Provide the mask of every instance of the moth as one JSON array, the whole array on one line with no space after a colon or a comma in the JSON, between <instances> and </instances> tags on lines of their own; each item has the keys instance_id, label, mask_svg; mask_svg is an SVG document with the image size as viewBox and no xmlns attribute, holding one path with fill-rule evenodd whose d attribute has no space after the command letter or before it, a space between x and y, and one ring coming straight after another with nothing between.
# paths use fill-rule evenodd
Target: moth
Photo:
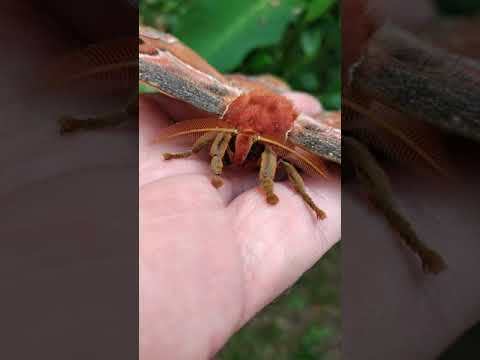
<instances>
[{"instance_id":1,"label":"moth","mask_svg":"<svg viewBox=\"0 0 480 360\"><path fill-rule=\"evenodd\" d=\"M156 88L165 95L181 100L207 112L212 115L205 118L182 121L167 128L160 136L159 141L164 141L181 136L192 136L196 139L191 149L181 153L166 153L163 157L167 160L189 157L210 145L212 177L212 185L217 188L223 185L221 175L225 164L234 164L239 166L252 161L259 163L259 181L267 202L273 206L280 201L274 191L274 181L278 165L283 167L295 190L315 213L318 219L323 219L326 215L314 202L307 192L298 168L309 174L328 177L328 162L341 164L341 146L340 113L325 112L314 118L297 111L290 102L280 94L288 87L280 81L268 76L254 78L240 75L222 75L191 49L169 34L147 27L139 27L139 81ZM256 158L254 149L260 147L261 156Z\"/></svg>"},{"instance_id":2,"label":"moth","mask_svg":"<svg viewBox=\"0 0 480 360\"><path fill-rule=\"evenodd\" d=\"M352 66L350 73L350 86L355 89L404 114L428 123L453 134L480 141L480 64L475 60L441 49L406 31L391 25L383 25L369 38L369 45L359 61Z\"/></svg>"}]
</instances>

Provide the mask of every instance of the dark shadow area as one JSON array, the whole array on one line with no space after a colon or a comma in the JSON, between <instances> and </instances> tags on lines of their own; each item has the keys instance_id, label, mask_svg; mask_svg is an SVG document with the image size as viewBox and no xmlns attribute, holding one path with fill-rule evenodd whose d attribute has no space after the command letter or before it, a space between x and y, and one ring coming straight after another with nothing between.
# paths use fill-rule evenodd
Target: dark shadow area
<instances>
[{"instance_id":1,"label":"dark shadow area","mask_svg":"<svg viewBox=\"0 0 480 360\"><path fill-rule=\"evenodd\" d=\"M342 284L343 354L345 359L434 359L444 353L442 359L468 359L478 357L479 347L473 341L480 316L480 290L477 267L480 256L480 228L479 224L480 196L477 189L480 178L478 159L480 147L480 55L479 51L480 25L478 7L466 2L428 1L368 1L346 0L342 5L343 66L342 103L342 127L344 164L342 168Z\"/></svg>"},{"instance_id":2,"label":"dark shadow area","mask_svg":"<svg viewBox=\"0 0 480 360\"><path fill-rule=\"evenodd\" d=\"M86 46L103 43L137 34L138 12L135 2L121 1L83 2L47 1L8 1L0 4L0 13L2 53L0 71L2 82L0 109L0 272L2 357L13 359L43 358L54 359L135 359L138 355L138 134L133 126L106 127L95 131L61 132L60 118L94 119L111 114L111 119L121 116L135 124L136 118L134 109L125 110L128 99L137 94L137 81L117 79L115 74L106 80L103 72L94 73L93 80L80 74L88 68L93 69L100 63L99 58L84 52ZM136 47L122 50L127 53L137 52Z\"/></svg>"}]
</instances>

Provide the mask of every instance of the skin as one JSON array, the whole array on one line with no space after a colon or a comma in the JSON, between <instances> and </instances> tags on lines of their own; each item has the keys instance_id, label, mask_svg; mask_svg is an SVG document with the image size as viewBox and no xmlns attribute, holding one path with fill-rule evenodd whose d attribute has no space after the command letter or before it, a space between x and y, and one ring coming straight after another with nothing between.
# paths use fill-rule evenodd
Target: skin
<instances>
[{"instance_id":1,"label":"skin","mask_svg":"<svg viewBox=\"0 0 480 360\"><path fill-rule=\"evenodd\" d=\"M312 211L287 183L275 183L275 190L281 201L275 206L267 204L263 193L258 188L255 172L233 167L225 169L223 174L224 186L217 191L210 183L211 171L206 156L196 155L186 159L165 162L161 156L164 151L180 151L186 147L173 143L159 145L151 143L169 123L164 112L181 112L182 117L195 116L178 107L178 103L165 103L165 98L142 97L140 103L140 147L139 152L140 170L139 174L140 234L140 354L142 359L154 359L160 357L182 359L205 359L217 352L233 333L259 311L289 287L327 251L340 237L340 185L338 177L334 174L331 180L307 179L306 184L311 195L328 216L324 221L318 221ZM315 112L321 107L311 96L295 93L290 96L299 110Z\"/></svg>"}]
</instances>

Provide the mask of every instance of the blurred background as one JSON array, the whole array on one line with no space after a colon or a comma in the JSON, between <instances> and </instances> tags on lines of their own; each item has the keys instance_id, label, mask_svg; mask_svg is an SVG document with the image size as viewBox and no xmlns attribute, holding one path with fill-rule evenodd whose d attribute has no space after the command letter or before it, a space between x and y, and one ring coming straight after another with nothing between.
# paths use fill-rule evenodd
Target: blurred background
<instances>
[{"instance_id":1,"label":"blurred background","mask_svg":"<svg viewBox=\"0 0 480 360\"><path fill-rule=\"evenodd\" d=\"M464 44L477 44L476 48L466 49L462 49L464 54L478 60L480 55L480 50L478 47L478 42L480 38L480 1L476 0L436 0L435 4L440 12L446 17L450 18L451 21L456 22L458 31L455 32L456 42L460 47ZM438 358L441 360L473 359L480 357L480 324L478 322L469 329ZM441 28L439 27L438 36L442 36Z\"/></svg>"},{"instance_id":2,"label":"blurred background","mask_svg":"<svg viewBox=\"0 0 480 360\"><path fill-rule=\"evenodd\" d=\"M234 2L219 0L141 0L139 4L140 10L140 23L170 32L199 53L220 71L228 73L260 74L267 73L276 75L288 82L293 89L307 92L317 97L326 109L340 109L341 67L341 41L339 3L335 0L246 0ZM220 360L247 359L303 359L340 359L340 296L339 245L337 245L289 290L263 311L234 336L216 358ZM149 91L143 86L140 91Z\"/></svg>"},{"instance_id":3,"label":"blurred background","mask_svg":"<svg viewBox=\"0 0 480 360\"><path fill-rule=\"evenodd\" d=\"M456 245L446 246L445 254L449 256L458 249L457 263L452 261L444 277L436 281L412 281L412 300L408 308L405 301L407 292L400 281L401 268L392 265L393 261L380 261L381 256L386 257L385 247L375 252L375 246L383 246L388 237L379 233L383 222L374 223L358 216L363 212L352 212L352 202L348 201L349 190L344 181L342 191L342 262L344 266L342 276L343 356L348 359L466 359L480 359L480 323L474 324L478 317L478 293L473 290L473 285L478 283L477 272L462 267L467 261L469 253L478 254L478 222L473 219L469 222L455 222L455 232L460 233L464 228L473 229L470 235L454 237ZM371 12L383 15L380 19L389 21L389 25L405 26L419 37L456 54L471 58L477 65L480 58L480 0L412 0L369 0ZM475 197L477 205L476 191L468 190L468 195L461 197L459 189L467 189L470 181L476 177L478 166L465 163L458 173L464 178L462 186L452 187L449 181L437 176L433 181L423 180L426 185L423 191L416 191L412 185L415 175L402 169L402 173L408 173L409 181L402 180L400 171L387 172L394 183L394 190L409 182L398 198L404 203L419 204L424 202L426 209L431 209L425 218L433 219L432 210L438 215L441 207L433 205L434 186L442 187L443 192L437 192L449 214L457 215L469 207L468 199ZM431 305L443 300L451 321L446 321L440 326L424 326L425 331L421 333L422 322L419 314L434 313L437 307ZM469 144L468 140L450 136L449 151L459 158L468 159L469 154L478 154L478 144ZM422 297L427 288L439 290L428 304L428 311L417 311L422 305ZM444 230L436 235L424 237L449 244L453 243ZM348 15L342 14L343 31L356 19L358 12ZM411 207L413 221L420 225L422 221L421 212ZM425 222L426 233L443 225ZM344 36L343 45L356 45L351 36ZM369 257L378 261L378 268L361 260ZM471 308L466 301L454 306L452 298L471 300ZM403 166L391 159L382 162L387 166ZM450 339L442 341L439 333L451 332ZM472 257L471 263L476 269L479 255ZM466 279L465 293L459 294L463 279ZM455 193L455 201L447 200L445 194ZM404 355L416 346L416 356ZM411 98L415 99L415 88L407 86L401 88L414 90ZM437 349L427 354L424 349L433 348L432 343ZM412 51L413 59L422 58L417 51L417 57ZM464 320L461 327L455 328L455 322L459 323ZM342 181L346 178L344 165ZM343 4L356 1L343 0ZM378 241L373 247L368 244ZM475 74L470 77L474 83ZM476 158L470 164L477 164ZM383 284L375 289L376 284ZM454 296L448 297L450 291ZM435 319L442 317L436 314Z\"/></svg>"}]
</instances>

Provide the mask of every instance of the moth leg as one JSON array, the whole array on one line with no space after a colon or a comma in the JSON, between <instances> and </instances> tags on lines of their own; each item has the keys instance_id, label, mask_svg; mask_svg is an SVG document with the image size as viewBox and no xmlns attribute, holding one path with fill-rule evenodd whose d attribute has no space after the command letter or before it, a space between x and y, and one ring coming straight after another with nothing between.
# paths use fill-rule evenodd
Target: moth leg
<instances>
[{"instance_id":1,"label":"moth leg","mask_svg":"<svg viewBox=\"0 0 480 360\"><path fill-rule=\"evenodd\" d=\"M212 132L207 132L198 138L193 145L191 149L191 150L184 152L172 153L168 153L168 152L163 154L164 159L167 160L175 159L186 158L193 154L197 153L212 141L215 139L216 133Z\"/></svg>"},{"instance_id":2,"label":"moth leg","mask_svg":"<svg viewBox=\"0 0 480 360\"><path fill-rule=\"evenodd\" d=\"M272 150L270 146L265 146L265 150L263 152L261 156L259 177L261 188L265 191L266 195L266 199L267 203L273 205L277 204L279 200L277 196L274 192L274 180L277 167L277 157L276 153Z\"/></svg>"},{"instance_id":3,"label":"moth leg","mask_svg":"<svg viewBox=\"0 0 480 360\"><path fill-rule=\"evenodd\" d=\"M390 181L387 175L367 148L362 144L353 138L345 136L342 140L342 144L346 150L350 160L353 164L357 178L363 186L376 206L381 210L389 223L400 235L403 239L408 247L420 257L424 272L437 274L446 268L446 264L441 256L421 241L415 231L412 225L396 204L391 186Z\"/></svg>"},{"instance_id":4,"label":"moth leg","mask_svg":"<svg viewBox=\"0 0 480 360\"><path fill-rule=\"evenodd\" d=\"M307 205L314 211L318 219L325 219L326 215L324 211L317 207L317 206L311 197L306 193L305 185L301 176L293 165L285 161L281 160L281 163L286 171L289 179L291 183Z\"/></svg>"},{"instance_id":5,"label":"moth leg","mask_svg":"<svg viewBox=\"0 0 480 360\"><path fill-rule=\"evenodd\" d=\"M59 120L61 133L69 133L74 132L80 130L92 130L111 127L114 127L123 123L126 121L126 113L123 111L119 112L114 112L102 115L84 118L79 118L71 116L64 116Z\"/></svg>"},{"instance_id":6,"label":"moth leg","mask_svg":"<svg viewBox=\"0 0 480 360\"><path fill-rule=\"evenodd\" d=\"M210 149L211 163L211 168L214 174L214 176L211 181L212 185L216 188L223 186L223 181L220 177L223 169L223 159L228 148L230 141L232 137L232 134L219 132L217 133Z\"/></svg>"},{"instance_id":7,"label":"moth leg","mask_svg":"<svg viewBox=\"0 0 480 360\"><path fill-rule=\"evenodd\" d=\"M71 133L80 130L92 130L104 128L111 128L127 122L133 117L136 122L138 115L138 95L136 92L130 99L124 109L96 116L87 117L85 118L70 116L64 116L59 119L61 133Z\"/></svg>"}]
</instances>

